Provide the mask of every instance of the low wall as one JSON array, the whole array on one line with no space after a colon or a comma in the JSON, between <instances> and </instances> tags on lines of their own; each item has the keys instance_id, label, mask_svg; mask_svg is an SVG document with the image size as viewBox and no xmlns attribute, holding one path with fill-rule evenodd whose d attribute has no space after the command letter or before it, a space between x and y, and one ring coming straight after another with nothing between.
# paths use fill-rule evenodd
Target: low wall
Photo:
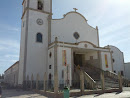
<instances>
[{"instance_id":1,"label":"low wall","mask_svg":"<svg viewBox=\"0 0 130 98\"><path fill-rule=\"evenodd\" d=\"M122 92L122 90L118 89L110 89L106 90L102 91L104 90L94 90L90 91L78 92L72 92L70 93L70 97L77 96L78 97L84 95L98 94L108 93L117 92Z\"/></svg>"},{"instance_id":2,"label":"low wall","mask_svg":"<svg viewBox=\"0 0 130 98\"><path fill-rule=\"evenodd\" d=\"M105 90L104 91L102 90L95 90L80 92L70 92L70 97L76 96L77 97L85 95L98 94L108 93L117 92L122 92L122 90L118 89L109 89ZM52 98L64 98L63 95L63 93L62 92L57 94L53 93L55 92L50 92L46 91L46 92L43 90L38 91L40 90L32 90L35 92L47 97Z\"/></svg>"}]
</instances>

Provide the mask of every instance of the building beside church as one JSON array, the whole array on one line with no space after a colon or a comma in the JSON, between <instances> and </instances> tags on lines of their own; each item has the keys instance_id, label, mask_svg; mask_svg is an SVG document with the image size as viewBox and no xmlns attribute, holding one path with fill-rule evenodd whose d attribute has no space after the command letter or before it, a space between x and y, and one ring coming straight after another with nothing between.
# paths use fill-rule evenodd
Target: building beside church
<instances>
[{"instance_id":1,"label":"building beside church","mask_svg":"<svg viewBox=\"0 0 130 98\"><path fill-rule=\"evenodd\" d=\"M13 87L16 87L18 84L18 73L19 65L19 61L18 61L15 63L4 72L4 82L8 84Z\"/></svg>"},{"instance_id":2,"label":"building beside church","mask_svg":"<svg viewBox=\"0 0 130 98\"><path fill-rule=\"evenodd\" d=\"M130 81L130 62L124 64L125 66L125 72L124 75L125 73L125 78L129 79Z\"/></svg>"},{"instance_id":3,"label":"building beside church","mask_svg":"<svg viewBox=\"0 0 130 98\"><path fill-rule=\"evenodd\" d=\"M23 85L24 81L36 81L38 78L39 82L44 80L44 76L46 75L47 80L52 81L57 80L58 84L56 85L64 85L69 82L70 87L72 84L73 80L77 79L75 73L75 67L80 66L78 67L83 68L89 66L94 66L94 67L102 69L106 71L113 71L117 68L113 66L113 57L114 57L116 61L116 55L112 55L111 49L114 49L110 47L100 47L99 42L99 32L98 27L94 27L90 26L87 22L88 20L81 14L75 10L67 13L63 15L63 18L59 19L53 19L52 16L52 0L23 0L23 10L22 19L21 36L20 53L20 57L18 65L18 85Z\"/></svg>"},{"instance_id":4,"label":"building beside church","mask_svg":"<svg viewBox=\"0 0 130 98\"><path fill-rule=\"evenodd\" d=\"M111 45L109 45L105 47L110 48L110 50L112 53L112 58L113 66L112 64L113 68L113 72L117 74L119 73L117 72L121 72L121 75L124 76L125 69L124 60L124 55L122 51L116 47Z\"/></svg>"}]
</instances>

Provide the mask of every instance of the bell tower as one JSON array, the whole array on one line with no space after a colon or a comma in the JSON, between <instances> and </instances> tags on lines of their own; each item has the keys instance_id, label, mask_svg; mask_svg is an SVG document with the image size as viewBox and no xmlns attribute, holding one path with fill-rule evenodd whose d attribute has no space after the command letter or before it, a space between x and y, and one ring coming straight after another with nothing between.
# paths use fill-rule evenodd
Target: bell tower
<instances>
[{"instance_id":1,"label":"bell tower","mask_svg":"<svg viewBox=\"0 0 130 98\"><path fill-rule=\"evenodd\" d=\"M22 18L21 35L20 52L19 69L19 75L18 84L23 84L24 82L27 78L28 75L30 80L32 75L32 73L35 81L37 74L42 75L38 77L40 77L40 80L42 80L48 64L47 60L48 56L48 45L51 41L51 29L52 11L52 0L23 0L23 4L22 2L23 7Z\"/></svg>"}]
</instances>

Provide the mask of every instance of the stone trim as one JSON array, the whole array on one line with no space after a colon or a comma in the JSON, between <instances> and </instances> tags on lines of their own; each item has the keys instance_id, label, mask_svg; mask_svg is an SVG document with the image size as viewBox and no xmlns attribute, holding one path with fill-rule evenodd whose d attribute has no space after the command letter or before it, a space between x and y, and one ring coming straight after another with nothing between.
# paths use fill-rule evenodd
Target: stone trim
<instances>
[{"instance_id":1,"label":"stone trim","mask_svg":"<svg viewBox=\"0 0 130 98\"><path fill-rule=\"evenodd\" d=\"M112 52L110 50L111 60L112 72L114 72L113 63Z\"/></svg>"},{"instance_id":2,"label":"stone trim","mask_svg":"<svg viewBox=\"0 0 130 98\"><path fill-rule=\"evenodd\" d=\"M63 15L63 18L57 19L51 19L54 20L61 20L65 18L68 14L73 13L79 14L85 21L88 25L89 26L94 29L96 30L97 29L91 26L87 23L88 20L81 14L77 12L73 11L72 11L70 12L69 12Z\"/></svg>"},{"instance_id":3,"label":"stone trim","mask_svg":"<svg viewBox=\"0 0 130 98\"><path fill-rule=\"evenodd\" d=\"M112 45L109 45L106 47L110 47L108 48L113 47L114 47L122 53L122 51L118 48Z\"/></svg>"},{"instance_id":4,"label":"stone trim","mask_svg":"<svg viewBox=\"0 0 130 98\"><path fill-rule=\"evenodd\" d=\"M102 58L101 51L99 51L99 55L100 65L101 70L102 68ZM103 52L104 52L104 51L103 50Z\"/></svg>"},{"instance_id":5,"label":"stone trim","mask_svg":"<svg viewBox=\"0 0 130 98\"><path fill-rule=\"evenodd\" d=\"M69 48L73 48L77 49L75 48L79 49L79 48L78 46L77 48L77 44L64 44L64 46L62 41L62 43L60 42L56 43L58 44L58 47L65 47ZM81 49L93 50L96 51L109 52L108 48L109 50L109 48L95 47L93 49L91 48L80 48ZM51 43L51 46L50 44L48 49L52 49L50 48L54 47L55 41L54 43ZM74 46L69 46L72 45ZM102 49L102 50L101 51L101 49ZM105 49L105 50L104 51L104 49Z\"/></svg>"},{"instance_id":6,"label":"stone trim","mask_svg":"<svg viewBox=\"0 0 130 98\"><path fill-rule=\"evenodd\" d=\"M83 41L76 43L71 43L58 41L58 43L64 44L62 43L66 44L71 45L79 45L81 43L87 43L91 44L94 48L106 49L110 49L109 48L103 47L98 47L92 43L87 41ZM49 47L55 43L54 41L53 43L49 44Z\"/></svg>"},{"instance_id":7,"label":"stone trim","mask_svg":"<svg viewBox=\"0 0 130 98\"><path fill-rule=\"evenodd\" d=\"M84 18L85 22L86 21L88 20L81 14L77 12L73 11L69 12L63 15L63 18L57 19L51 19L54 20L61 20L65 18L68 14L73 13L79 14L80 16Z\"/></svg>"},{"instance_id":8,"label":"stone trim","mask_svg":"<svg viewBox=\"0 0 130 98\"><path fill-rule=\"evenodd\" d=\"M73 52L74 54L72 47L71 50L71 76L73 81L73 77L75 76L73 76L74 66L74 57Z\"/></svg>"},{"instance_id":9,"label":"stone trim","mask_svg":"<svg viewBox=\"0 0 130 98\"><path fill-rule=\"evenodd\" d=\"M27 12L26 20L27 18L26 23L26 27L25 36L25 40L24 53L24 62L23 75L23 82L26 78L26 67L27 53L27 48L28 44L27 46L28 40L28 30L29 16L29 9ZM30 0L28 0L27 5L28 8L29 6Z\"/></svg>"},{"instance_id":10,"label":"stone trim","mask_svg":"<svg viewBox=\"0 0 130 98\"><path fill-rule=\"evenodd\" d=\"M50 0L50 5L51 9L50 7L50 13L52 13L52 0Z\"/></svg>"},{"instance_id":11,"label":"stone trim","mask_svg":"<svg viewBox=\"0 0 130 98\"><path fill-rule=\"evenodd\" d=\"M23 0L22 5L24 4L25 0Z\"/></svg>"},{"instance_id":12,"label":"stone trim","mask_svg":"<svg viewBox=\"0 0 130 98\"><path fill-rule=\"evenodd\" d=\"M29 8L26 7L24 12L23 13L22 17L21 18L22 20L24 16L26 11L29 10L37 11L43 13L51 15L54 15L52 13L40 10L31 8L27 7Z\"/></svg>"},{"instance_id":13,"label":"stone trim","mask_svg":"<svg viewBox=\"0 0 130 98\"><path fill-rule=\"evenodd\" d=\"M50 14L48 17L48 47L51 42L51 26L52 14ZM52 0L50 0L50 13L53 13L52 12Z\"/></svg>"},{"instance_id":14,"label":"stone trim","mask_svg":"<svg viewBox=\"0 0 130 98\"><path fill-rule=\"evenodd\" d=\"M48 46L51 42L51 25L52 15L49 15L48 18Z\"/></svg>"},{"instance_id":15,"label":"stone trim","mask_svg":"<svg viewBox=\"0 0 130 98\"><path fill-rule=\"evenodd\" d=\"M98 44L98 48L100 46L99 37L99 33L98 26L96 26L97 34Z\"/></svg>"},{"instance_id":16,"label":"stone trim","mask_svg":"<svg viewBox=\"0 0 130 98\"><path fill-rule=\"evenodd\" d=\"M54 93L57 94L58 92L58 69L57 56L57 44L58 40L56 36L55 40L54 51Z\"/></svg>"}]
</instances>

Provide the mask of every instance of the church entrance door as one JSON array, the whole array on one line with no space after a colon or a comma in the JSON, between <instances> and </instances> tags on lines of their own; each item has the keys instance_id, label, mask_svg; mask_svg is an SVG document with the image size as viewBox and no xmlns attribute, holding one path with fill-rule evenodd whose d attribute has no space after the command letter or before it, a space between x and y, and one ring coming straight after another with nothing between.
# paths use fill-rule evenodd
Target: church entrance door
<instances>
[{"instance_id":1,"label":"church entrance door","mask_svg":"<svg viewBox=\"0 0 130 98\"><path fill-rule=\"evenodd\" d=\"M83 63L82 60L83 62L82 58L83 60L83 55L81 54L74 54L74 63L77 67L78 65L82 67Z\"/></svg>"}]
</instances>

